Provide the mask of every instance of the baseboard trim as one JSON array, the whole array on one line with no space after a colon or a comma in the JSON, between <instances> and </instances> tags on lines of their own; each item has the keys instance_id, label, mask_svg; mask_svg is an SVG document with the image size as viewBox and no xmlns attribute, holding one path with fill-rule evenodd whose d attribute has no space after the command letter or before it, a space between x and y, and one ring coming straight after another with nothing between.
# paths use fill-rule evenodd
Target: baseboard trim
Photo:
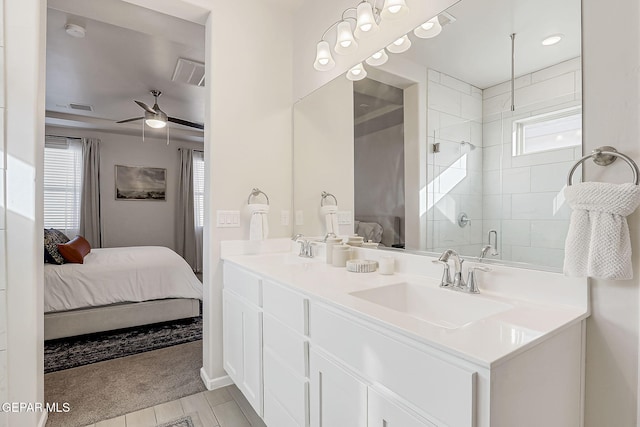
<instances>
[{"instance_id":1,"label":"baseboard trim","mask_svg":"<svg viewBox=\"0 0 640 427\"><path fill-rule=\"evenodd\" d=\"M208 390L213 390L234 384L230 377L227 375L213 379L209 378L203 366L200 370L200 376L205 385Z\"/></svg>"},{"instance_id":2,"label":"baseboard trim","mask_svg":"<svg viewBox=\"0 0 640 427\"><path fill-rule=\"evenodd\" d=\"M45 427L48 417L48 412L45 410L43 410L42 414L39 421L37 425L37 427Z\"/></svg>"}]
</instances>

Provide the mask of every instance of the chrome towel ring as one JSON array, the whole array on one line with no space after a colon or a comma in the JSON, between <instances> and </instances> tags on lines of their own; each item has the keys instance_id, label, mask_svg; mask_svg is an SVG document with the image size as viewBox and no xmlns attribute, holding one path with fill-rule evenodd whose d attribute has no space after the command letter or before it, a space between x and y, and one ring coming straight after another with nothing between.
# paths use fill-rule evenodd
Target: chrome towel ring
<instances>
[{"instance_id":1,"label":"chrome towel ring","mask_svg":"<svg viewBox=\"0 0 640 427\"><path fill-rule=\"evenodd\" d=\"M266 204L269 205L269 200L268 196L264 192L257 188L253 188L247 200L247 204L251 204L251 198L259 196L261 193L266 199Z\"/></svg>"},{"instance_id":2,"label":"chrome towel ring","mask_svg":"<svg viewBox=\"0 0 640 427\"><path fill-rule=\"evenodd\" d=\"M569 172L567 182L567 186L572 186L572 178L574 173L580 165L589 159L593 159L594 163L601 166L607 166L614 162L618 158L622 159L631 167L633 174L633 181L637 186L639 183L640 172L636 163L628 156L617 151L614 147L608 146L602 146L593 150L591 154L585 156L576 162Z\"/></svg>"},{"instance_id":3,"label":"chrome towel ring","mask_svg":"<svg viewBox=\"0 0 640 427\"><path fill-rule=\"evenodd\" d=\"M324 190L321 194L321 207L325 205L324 204L325 199L329 197L333 198L334 202L334 203L337 207L337 204L338 206L337 199L333 194L325 192Z\"/></svg>"}]
</instances>

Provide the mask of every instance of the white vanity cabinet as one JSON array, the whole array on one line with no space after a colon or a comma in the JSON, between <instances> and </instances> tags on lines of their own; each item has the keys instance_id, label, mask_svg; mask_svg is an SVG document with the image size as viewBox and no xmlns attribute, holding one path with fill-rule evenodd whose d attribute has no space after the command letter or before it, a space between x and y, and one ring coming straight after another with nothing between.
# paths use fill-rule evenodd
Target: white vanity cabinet
<instances>
[{"instance_id":1,"label":"white vanity cabinet","mask_svg":"<svg viewBox=\"0 0 640 427\"><path fill-rule=\"evenodd\" d=\"M262 327L263 315L261 307L261 279L255 275L231 265L225 264L224 269L223 312L223 362L225 370L259 415L263 416L263 388Z\"/></svg>"},{"instance_id":2,"label":"white vanity cabinet","mask_svg":"<svg viewBox=\"0 0 640 427\"><path fill-rule=\"evenodd\" d=\"M293 285L288 286L225 261L224 275L224 368L269 427L539 427L580 427L583 410L584 338L584 320L579 320L563 325L528 347L517 346L536 338L535 331L512 326L506 321L500 324L498 342L518 349L493 362L482 362L464 357L453 349L420 339L402 329L333 302L330 297L319 298ZM549 315L551 311L544 307L524 310L519 322L534 322L533 316ZM442 334L457 334L463 339L485 343L485 337L474 337L469 329L457 331L442 328Z\"/></svg>"},{"instance_id":3,"label":"white vanity cabinet","mask_svg":"<svg viewBox=\"0 0 640 427\"><path fill-rule=\"evenodd\" d=\"M308 316L309 299L269 280L263 280L263 306L264 314L263 337L264 373L264 421L269 426L309 427L309 387L308 374L309 370Z\"/></svg>"}]
</instances>

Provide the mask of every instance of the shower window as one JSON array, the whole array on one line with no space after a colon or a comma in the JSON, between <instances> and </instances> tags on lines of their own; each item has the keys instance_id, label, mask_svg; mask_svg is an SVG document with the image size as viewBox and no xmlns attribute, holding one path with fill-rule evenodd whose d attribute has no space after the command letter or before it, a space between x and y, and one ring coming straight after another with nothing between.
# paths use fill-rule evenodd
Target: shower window
<instances>
[{"instance_id":1,"label":"shower window","mask_svg":"<svg viewBox=\"0 0 640 427\"><path fill-rule=\"evenodd\" d=\"M581 108L577 107L534 116L519 120L514 121L513 155L516 156L573 147L581 146L582 136L582 115Z\"/></svg>"}]
</instances>

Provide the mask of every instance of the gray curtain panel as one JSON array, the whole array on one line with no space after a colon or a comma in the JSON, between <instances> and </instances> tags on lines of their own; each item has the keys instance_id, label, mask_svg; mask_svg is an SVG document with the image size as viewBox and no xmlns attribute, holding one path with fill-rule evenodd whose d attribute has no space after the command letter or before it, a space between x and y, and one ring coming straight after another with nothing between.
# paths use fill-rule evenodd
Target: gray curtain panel
<instances>
[{"instance_id":1,"label":"gray curtain panel","mask_svg":"<svg viewBox=\"0 0 640 427\"><path fill-rule=\"evenodd\" d=\"M177 201L177 225L176 230L177 252L187 261L194 271L198 271L199 266L197 256L198 252L195 225L194 193L193 172L193 149L179 148L180 164Z\"/></svg>"},{"instance_id":2,"label":"gray curtain panel","mask_svg":"<svg viewBox=\"0 0 640 427\"><path fill-rule=\"evenodd\" d=\"M100 198L100 140L93 138L83 138L82 148L83 162L82 182L80 212L80 221L79 234L83 236L93 247L102 247L102 232Z\"/></svg>"}]
</instances>

